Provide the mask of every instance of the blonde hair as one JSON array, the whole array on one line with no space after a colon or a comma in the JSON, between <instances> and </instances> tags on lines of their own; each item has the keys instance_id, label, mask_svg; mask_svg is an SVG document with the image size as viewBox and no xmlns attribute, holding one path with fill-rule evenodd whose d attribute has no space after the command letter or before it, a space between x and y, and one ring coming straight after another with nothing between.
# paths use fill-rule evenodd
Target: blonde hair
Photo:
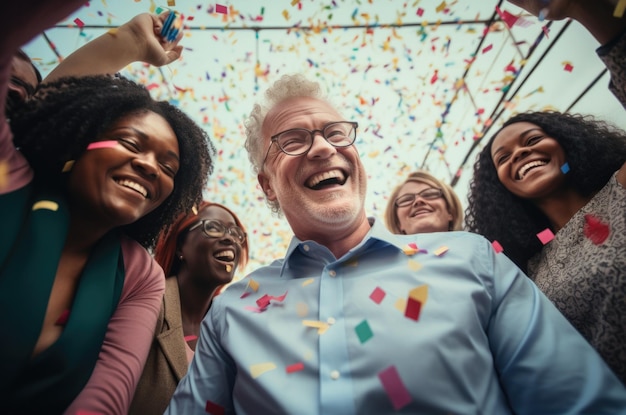
<instances>
[{"instance_id":1,"label":"blonde hair","mask_svg":"<svg viewBox=\"0 0 626 415\"><path fill-rule=\"evenodd\" d=\"M434 188L438 188L442 190L443 196L449 211L452 216L452 221L450 221L448 231L462 230L463 220L463 211L461 203L458 197L452 188L445 183L437 179L426 171L419 170L412 173L400 184L394 188L389 198L384 215L387 228L394 234L402 234L395 204L395 201L398 196L401 189L405 184L410 182L421 183L428 185Z\"/></svg>"}]
</instances>

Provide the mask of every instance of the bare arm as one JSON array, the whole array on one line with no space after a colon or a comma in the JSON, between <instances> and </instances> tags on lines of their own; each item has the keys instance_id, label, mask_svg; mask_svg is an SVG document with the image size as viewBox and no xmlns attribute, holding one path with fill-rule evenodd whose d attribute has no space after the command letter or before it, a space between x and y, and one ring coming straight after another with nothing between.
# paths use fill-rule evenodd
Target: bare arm
<instances>
[{"instance_id":1,"label":"bare arm","mask_svg":"<svg viewBox=\"0 0 626 415\"><path fill-rule=\"evenodd\" d=\"M542 9L547 11L546 18L552 20L558 20L569 18L577 21L585 27L598 41L602 46L613 39L626 28L626 15L619 18L614 17L613 13L617 4L618 0L510 0L508 1L526 10L537 17Z\"/></svg>"},{"instance_id":2,"label":"bare arm","mask_svg":"<svg viewBox=\"0 0 626 415\"><path fill-rule=\"evenodd\" d=\"M157 15L146 13L140 14L118 28L98 37L81 47L66 58L45 78L43 82L50 82L65 76L78 76L108 74L114 74L129 64L135 62L144 62L157 66L167 65L180 57L183 48L178 44L182 37L182 30L171 43L161 36L161 30L169 12Z\"/></svg>"}]
</instances>

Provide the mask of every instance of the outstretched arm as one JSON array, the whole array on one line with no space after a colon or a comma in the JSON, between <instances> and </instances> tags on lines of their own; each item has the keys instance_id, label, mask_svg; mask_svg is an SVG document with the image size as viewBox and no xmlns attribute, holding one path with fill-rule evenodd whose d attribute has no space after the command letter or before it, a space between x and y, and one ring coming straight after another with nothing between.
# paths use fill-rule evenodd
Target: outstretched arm
<instances>
[{"instance_id":1,"label":"outstretched arm","mask_svg":"<svg viewBox=\"0 0 626 415\"><path fill-rule=\"evenodd\" d=\"M65 58L43 81L50 82L65 76L80 76L106 74L113 74L134 62L144 62L156 66L167 65L180 57L183 48L178 44L182 37L182 30L171 43L165 37L161 36L161 30L166 19L170 12L165 12L158 15L144 13L138 15L115 30L110 31L89 42Z\"/></svg>"},{"instance_id":2,"label":"outstretched arm","mask_svg":"<svg viewBox=\"0 0 626 415\"><path fill-rule=\"evenodd\" d=\"M602 45L606 44L626 29L626 14L621 17L614 17L613 14L619 0L510 0L508 1L526 10L536 16L543 10L546 18L552 20L558 20L569 18L577 21L585 27L598 41Z\"/></svg>"}]
</instances>

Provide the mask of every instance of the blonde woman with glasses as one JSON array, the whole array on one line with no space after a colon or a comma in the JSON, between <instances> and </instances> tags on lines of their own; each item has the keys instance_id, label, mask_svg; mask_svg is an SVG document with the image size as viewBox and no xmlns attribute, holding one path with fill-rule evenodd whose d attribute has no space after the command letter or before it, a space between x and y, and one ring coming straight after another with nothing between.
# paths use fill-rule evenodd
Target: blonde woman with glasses
<instances>
[{"instance_id":1,"label":"blonde woman with glasses","mask_svg":"<svg viewBox=\"0 0 626 415\"><path fill-rule=\"evenodd\" d=\"M463 210L459 199L450 186L444 183L425 171L419 170L412 173L399 185L394 189L389 198L385 213L385 220L387 228L394 234L411 234L431 232L441 232L462 230L463 216Z\"/></svg>"}]
</instances>

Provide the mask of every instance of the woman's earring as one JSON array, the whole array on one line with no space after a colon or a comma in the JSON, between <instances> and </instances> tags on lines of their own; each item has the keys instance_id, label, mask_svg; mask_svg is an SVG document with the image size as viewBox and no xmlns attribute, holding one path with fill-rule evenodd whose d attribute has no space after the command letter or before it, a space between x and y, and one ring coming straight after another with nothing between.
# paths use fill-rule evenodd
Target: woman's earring
<instances>
[{"instance_id":1,"label":"woman's earring","mask_svg":"<svg viewBox=\"0 0 626 415\"><path fill-rule=\"evenodd\" d=\"M179 258L182 262L183 259L183 255L180 255Z\"/></svg>"}]
</instances>

